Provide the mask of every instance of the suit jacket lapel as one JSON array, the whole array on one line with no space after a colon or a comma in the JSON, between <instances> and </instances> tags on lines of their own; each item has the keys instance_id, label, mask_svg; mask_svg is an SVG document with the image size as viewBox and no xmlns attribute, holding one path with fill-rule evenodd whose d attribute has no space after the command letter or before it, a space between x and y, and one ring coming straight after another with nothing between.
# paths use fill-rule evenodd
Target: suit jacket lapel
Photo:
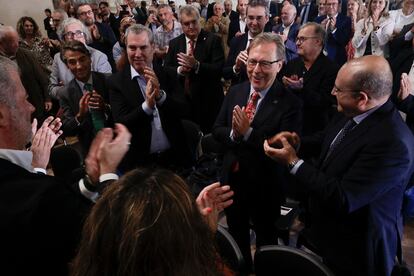
<instances>
[{"instance_id":1,"label":"suit jacket lapel","mask_svg":"<svg viewBox=\"0 0 414 276\"><path fill-rule=\"evenodd\" d=\"M322 65L322 58L323 60L322 54L323 56L322 50L320 54L318 57L315 61L314 63L306 74L306 78L304 78L304 86L308 81L313 79L312 76L315 75L320 74Z\"/></svg>"},{"instance_id":2,"label":"suit jacket lapel","mask_svg":"<svg viewBox=\"0 0 414 276\"><path fill-rule=\"evenodd\" d=\"M122 75L123 81L123 82L125 89L122 89L122 93L123 92L125 96L132 105L137 106L139 105L145 100L141 90L136 79L131 79L131 74L130 67L129 65L125 67L125 68Z\"/></svg>"},{"instance_id":3,"label":"suit jacket lapel","mask_svg":"<svg viewBox=\"0 0 414 276\"><path fill-rule=\"evenodd\" d=\"M339 155L358 138L362 136L367 131L372 127L379 123L385 115L391 111L394 105L389 101L366 118L352 130L349 134L345 136L342 142L335 148L327 159L324 163L324 166L329 163L329 161ZM326 148L324 154L320 156L325 159L326 152L333 140L345 124L346 119L343 120L341 125L340 123L336 133L330 133L334 137L327 141L330 141Z\"/></svg>"},{"instance_id":4,"label":"suit jacket lapel","mask_svg":"<svg viewBox=\"0 0 414 276\"><path fill-rule=\"evenodd\" d=\"M205 51L205 47L207 35L207 33L202 30L201 31L199 35L198 34L196 45L194 51L194 56L200 61L199 59L201 58L201 62L203 59Z\"/></svg>"},{"instance_id":5,"label":"suit jacket lapel","mask_svg":"<svg viewBox=\"0 0 414 276\"><path fill-rule=\"evenodd\" d=\"M275 81L272 86L269 90L265 97L260 104L259 108L253 119L252 124L256 125L256 124L260 125L267 117L271 115L271 114L274 110L275 106L279 103L279 99L284 90L282 86L280 85L278 81L275 80Z\"/></svg>"}]
</instances>

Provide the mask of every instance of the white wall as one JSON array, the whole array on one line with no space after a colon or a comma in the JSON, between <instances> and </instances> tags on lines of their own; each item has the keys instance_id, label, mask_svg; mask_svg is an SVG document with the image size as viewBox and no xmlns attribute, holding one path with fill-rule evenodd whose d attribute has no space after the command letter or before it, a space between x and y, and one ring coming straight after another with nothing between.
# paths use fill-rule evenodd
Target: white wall
<instances>
[{"instance_id":1,"label":"white wall","mask_svg":"<svg viewBox=\"0 0 414 276\"><path fill-rule=\"evenodd\" d=\"M16 24L20 17L24 16L28 16L33 17L39 26L44 35L46 34L43 24L43 20L45 17L44 13L44 9L48 8L53 10L52 1L50 0L0 0L0 23L12 26L16 29Z\"/></svg>"}]
</instances>

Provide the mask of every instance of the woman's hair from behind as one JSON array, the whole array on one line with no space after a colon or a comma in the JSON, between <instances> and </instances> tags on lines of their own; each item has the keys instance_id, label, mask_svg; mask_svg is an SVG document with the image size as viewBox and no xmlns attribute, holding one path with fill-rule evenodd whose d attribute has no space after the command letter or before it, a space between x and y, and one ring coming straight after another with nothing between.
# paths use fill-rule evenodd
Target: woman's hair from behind
<instances>
[{"instance_id":1,"label":"woman's hair from behind","mask_svg":"<svg viewBox=\"0 0 414 276\"><path fill-rule=\"evenodd\" d=\"M119 181L109 186L93 208L85 223L79 251L74 260L72 274L77 276L128 275L219 275L215 246L212 232L204 221L186 184L180 177L169 171L163 170L136 169L123 176Z\"/></svg>"}]
</instances>

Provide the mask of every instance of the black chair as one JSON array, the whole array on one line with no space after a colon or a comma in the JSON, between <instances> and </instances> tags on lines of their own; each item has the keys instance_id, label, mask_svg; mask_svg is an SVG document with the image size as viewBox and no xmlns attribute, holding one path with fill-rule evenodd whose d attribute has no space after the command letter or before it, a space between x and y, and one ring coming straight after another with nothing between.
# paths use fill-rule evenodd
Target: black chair
<instances>
[{"instance_id":1,"label":"black chair","mask_svg":"<svg viewBox=\"0 0 414 276\"><path fill-rule=\"evenodd\" d=\"M230 269L234 271L239 276L241 272L245 270L244 267L245 264L243 256L236 242L228 231L222 226L218 224L218 228L216 234L216 242L220 256L224 263L229 266Z\"/></svg>"},{"instance_id":2,"label":"black chair","mask_svg":"<svg viewBox=\"0 0 414 276\"><path fill-rule=\"evenodd\" d=\"M181 120L184 130L188 145L188 149L189 149L193 159L194 164L198 159L200 154L201 140L203 136L203 134L201 131L199 126L195 123L191 121L183 119L184 120Z\"/></svg>"},{"instance_id":3,"label":"black chair","mask_svg":"<svg viewBox=\"0 0 414 276\"><path fill-rule=\"evenodd\" d=\"M259 247L256 251L254 260L255 272L257 276L271 275L286 276L304 275L309 276L331 276L335 275L316 257L298 249L286 246L272 245Z\"/></svg>"}]
</instances>

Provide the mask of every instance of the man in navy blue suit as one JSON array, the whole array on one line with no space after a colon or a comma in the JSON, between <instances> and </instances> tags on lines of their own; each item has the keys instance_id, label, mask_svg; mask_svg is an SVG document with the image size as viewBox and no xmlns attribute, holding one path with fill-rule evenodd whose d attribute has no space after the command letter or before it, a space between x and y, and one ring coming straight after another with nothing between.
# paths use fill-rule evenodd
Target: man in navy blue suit
<instances>
[{"instance_id":1,"label":"man in navy blue suit","mask_svg":"<svg viewBox=\"0 0 414 276\"><path fill-rule=\"evenodd\" d=\"M213 136L226 147L223 162L221 183L228 183L235 191L234 204L226 212L227 220L230 232L240 247L248 267L252 262L250 248L249 221L251 221L256 234L256 246L272 244L277 244L277 235L275 223L280 214L271 212L271 210L280 211L280 205L284 198L282 188L286 169L266 157L262 147L264 139L284 130L294 131L301 131L301 104L299 99L290 92L286 90L276 77L282 66L285 55L283 42L279 36L268 33L262 33L255 37L250 45L246 64L249 81L234 85L227 94L213 128Z\"/></svg>"},{"instance_id":2,"label":"man in navy blue suit","mask_svg":"<svg viewBox=\"0 0 414 276\"><path fill-rule=\"evenodd\" d=\"M281 15L282 24L279 24L273 27L272 31L280 35L284 42L285 46L286 54L286 58L285 62L287 62L297 57L298 57L297 51L296 40L297 35L299 30L299 24L295 23L296 13L296 6L288 4L282 8Z\"/></svg>"},{"instance_id":3,"label":"man in navy blue suit","mask_svg":"<svg viewBox=\"0 0 414 276\"><path fill-rule=\"evenodd\" d=\"M247 48L254 37L262 33L265 29L266 24L269 22L269 10L268 3L264 0L251 0L248 5L247 8L246 24L248 29L248 32L236 37L231 41L229 54L223 69L223 77L227 80L231 79L233 85L247 80L246 66L247 58Z\"/></svg>"},{"instance_id":4,"label":"man in navy blue suit","mask_svg":"<svg viewBox=\"0 0 414 276\"><path fill-rule=\"evenodd\" d=\"M351 38L352 36L351 20L348 16L338 13L338 8L340 4L340 0L327 0L325 4L326 11L326 15L317 17L315 20L316 23L320 23L325 29L327 33L325 41L325 48L324 50L329 58L340 66L341 66L346 62L347 58L345 47Z\"/></svg>"},{"instance_id":5,"label":"man in navy blue suit","mask_svg":"<svg viewBox=\"0 0 414 276\"><path fill-rule=\"evenodd\" d=\"M412 175L414 168L414 137L389 98L392 90L392 72L384 57L366 56L348 62L339 71L332 93L337 98L338 109L343 115L329 125L323 134L302 139L301 147L320 146L321 150L318 163L313 165L299 158L293 146L299 144L299 137L293 133L281 133L264 142L265 154L281 163L288 165L291 174L297 176L299 190L308 192L309 200L310 221L304 232L305 237L336 275L390 275L393 267L399 241L402 234L402 218L401 214L403 193ZM268 145L278 145L278 150Z\"/></svg>"}]
</instances>

